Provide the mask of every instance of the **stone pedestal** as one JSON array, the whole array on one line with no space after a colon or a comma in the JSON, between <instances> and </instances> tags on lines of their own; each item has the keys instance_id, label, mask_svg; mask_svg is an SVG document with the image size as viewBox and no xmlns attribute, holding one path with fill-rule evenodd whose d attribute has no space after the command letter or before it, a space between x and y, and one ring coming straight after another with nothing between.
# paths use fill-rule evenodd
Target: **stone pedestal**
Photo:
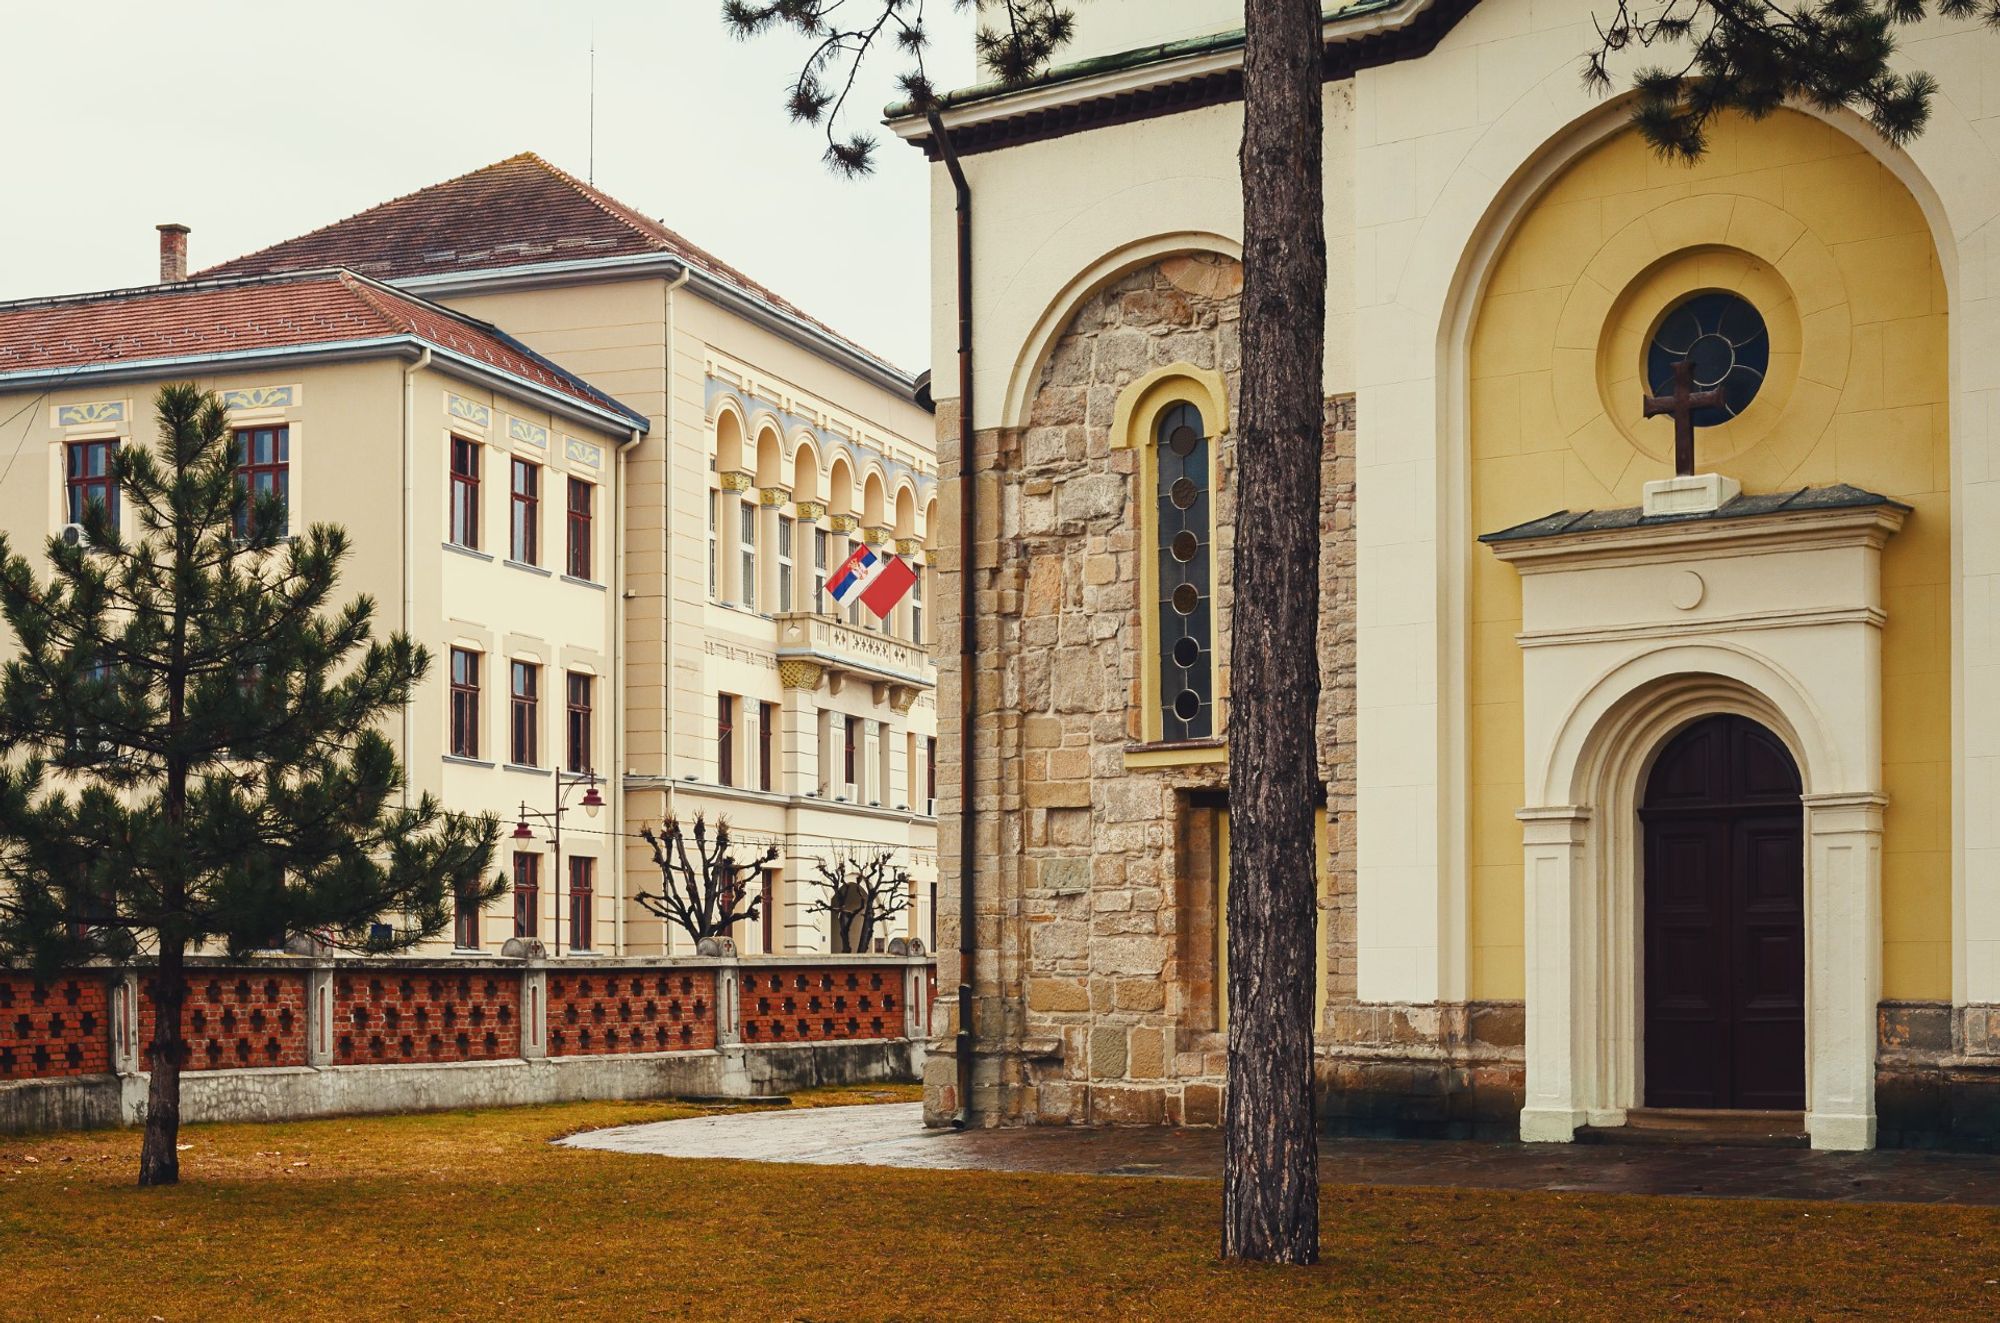
<instances>
[{"instance_id":1,"label":"stone pedestal","mask_svg":"<svg viewBox=\"0 0 2000 1323\"><path fill-rule=\"evenodd\" d=\"M1642 512L1647 517L1697 514L1717 511L1741 494L1741 484L1736 480L1717 473L1678 476L1644 483L1642 498Z\"/></svg>"}]
</instances>

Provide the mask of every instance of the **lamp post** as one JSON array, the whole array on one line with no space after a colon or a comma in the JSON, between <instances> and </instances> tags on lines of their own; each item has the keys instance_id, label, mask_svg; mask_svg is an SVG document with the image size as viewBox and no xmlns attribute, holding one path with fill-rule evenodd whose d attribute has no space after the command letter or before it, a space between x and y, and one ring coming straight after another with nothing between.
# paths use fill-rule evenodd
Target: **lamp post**
<instances>
[{"instance_id":1,"label":"lamp post","mask_svg":"<svg viewBox=\"0 0 2000 1323\"><path fill-rule=\"evenodd\" d=\"M562 863L561 842L562 820L571 807L565 803L569 793L581 785L587 790L578 804L589 818L595 819L604 802L598 790L599 781L592 768L580 773L569 773L557 768L555 772L553 809L546 811L530 809L523 801L512 838L519 843L536 840L530 819L549 824L553 849L552 886L553 955L560 957L562 942Z\"/></svg>"}]
</instances>

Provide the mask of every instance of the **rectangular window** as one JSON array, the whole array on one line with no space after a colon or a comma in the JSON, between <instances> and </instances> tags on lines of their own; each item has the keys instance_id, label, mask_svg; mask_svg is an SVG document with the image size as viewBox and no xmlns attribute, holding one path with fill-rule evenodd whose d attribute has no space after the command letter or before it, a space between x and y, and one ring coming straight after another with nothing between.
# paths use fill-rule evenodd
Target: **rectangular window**
<instances>
[{"instance_id":1,"label":"rectangular window","mask_svg":"<svg viewBox=\"0 0 2000 1323\"><path fill-rule=\"evenodd\" d=\"M260 501L275 498L280 507L273 533L280 537L288 535L288 505L289 427L282 426L239 429L233 433L238 486L249 493L249 502L238 515L236 522L238 537L248 536L253 508Z\"/></svg>"},{"instance_id":2,"label":"rectangular window","mask_svg":"<svg viewBox=\"0 0 2000 1323\"><path fill-rule=\"evenodd\" d=\"M569 877L570 927L569 940L572 951L589 951L594 949L594 880L595 858L574 855L570 860Z\"/></svg>"},{"instance_id":3,"label":"rectangular window","mask_svg":"<svg viewBox=\"0 0 2000 1323\"><path fill-rule=\"evenodd\" d=\"M858 762L857 758L858 748L861 738L860 729L861 719L852 715L844 717L844 779L850 793L854 793L857 783Z\"/></svg>"},{"instance_id":4,"label":"rectangular window","mask_svg":"<svg viewBox=\"0 0 2000 1323\"><path fill-rule=\"evenodd\" d=\"M770 703L759 703L759 789L766 791L772 790L774 781L774 757L779 717L778 705Z\"/></svg>"},{"instance_id":5,"label":"rectangular window","mask_svg":"<svg viewBox=\"0 0 2000 1323\"><path fill-rule=\"evenodd\" d=\"M535 940L539 935L539 880L541 855L537 853L516 852L513 857L514 937Z\"/></svg>"},{"instance_id":6,"label":"rectangular window","mask_svg":"<svg viewBox=\"0 0 2000 1323\"><path fill-rule=\"evenodd\" d=\"M762 877L760 915L762 943L762 952L767 955L775 954L775 933L776 927L774 910L776 897L778 869L764 869Z\"/></svg>"},{"instance_id":7,"label":"rectangular window","mask_svg":"<svg viewBox=\"0 0 2000 1323\"><path fill-rule=\"evenodd\" d=\"M724 786L734 786L734 721L735 707L734 696L727 694L719 694L716 754L717 784Z\"/></svg>"},{"instance_id":8,"label":"rectangular window","mask_svg":"<svg viewBox=\"0 0 2000 1323\"><path fill-rule=\"evenodd\" d=\"M719 536L719 492L711 488L708 493L708 514L707 525L708 547L708 589L711 599L720 599L718 542Z\"/></svg>"},{"instance_id":9,"label":"rectangular window","mask_svg":"<svg viewBox=\"0 0 2000 1323\"><path fill-rule=\"evenodd\" d=\"M539 565L539 537L540 465L515 457L511 462L510 495L510 558L519 564Z\"/></svg>"},{"instance_id":10,"label":"rectangular window","mask_svg":"<svg viewBox=\"0 0 2000 1323\"><path fill-rule=\"evenodd\" d=\"M454 922L454 946L462 950L475 950L480 948L480 911L473 888L461 887L455 897Z\"/></svg>"},{"instance_id":11,"label":"rectangular window","mask_svg":"<svg viewBox=\"0 0 2000 1323\"><path fill-rule=\"evenodd\" d=\"M480 657L478 653L454 647L451 651L450 706L450 752L457 757L479 758L480 692Z\"/></svg>"},{"instance_id":12,"label":"rectangular window","mask_svg":"<svg viewBox=\"0 0 2000 1323\"><path fill-rule=\"evenodd\" d=\"M96 503L104 507L112 530L119 528L119 497L111 466L120 442L114 440L69 443L66 448L66 523L81 524L84 520L84 511L89 504Z\"/></svg>"},{"instance_id":13,"label":"rectangular window","mask_svg":"<svg viewBox=\"0 0 2000 1323\"><path fill-rule=\"evenodd\" d=\"M510 762L520 766L538 766L539 698L539 665L515 660L511 665L511 733Z\"/></svg>"},{"instance_id":14,"label":"rectangular window","mask_svg":"<svg viewBox=\"0 0 2000 1323\"><path fill-rule=\"evenodd\" d=\"M912 569L915 577L910 589L910 635L912 642L923 646L927 641L924 630L924 599L925 565L912 561Z\"/></svg>"},{"instance_id":15,"label":"rectangular window","mask_svg":"<svg viewBox=\"0 0 2000 1323\"><path fill-rule=\"evenodd\" d=\"M740 517L741 583L739 596L745 609L755 610L757 605L757 519L758 507L752 501L742 500L739 506Z\"/></svg>"},{"instance_id":16,"label":"rectangular window","mask_svg":"<svg viewBox=\"0 0 2000 1323\"><path fill-rule=\"evenodd\" d=\"M450 483L450 537L453 544L470 549L478 549L479 543L480 445L476 442L455 436L451 440Z\"/></svg>"},{"instance_id":17,"label":"rectangular window","mask_svg":"<svg viewBox=\"0 0 2000 1323\"><path fill-rule=\"evenodd\" d=\"M905 772L903 801L898 807L906 809L916 806L920 808L920 802L916 793L919 785L918 737L912 732L905 735Z\"/></svg>"},{"instance_id":18,"label":"rectangular window","mask_svg":"<svg viewBox=\"0 0 2000 1323\"><path fill-rule=\"evenodd\" d=\"M814 527L814 586L811 610L821 614L827 613L829 600L825 592L828 564L829 536L826 529Z\"/></svg>"},{"instance_id":19,"label":"rectangular window","mask_svg":"<svg viewBox=\"0 0 2000 1323\"><path fill-rule=\"evenodd\" d=\"M590 772L594 766L592 749L594 676L570 671L566 676L567 700L567 770L573 773Z\"/></svg>"},{"instance_id":20,"label":"rectangular window","mask_svg":"<svg viewBox=\"0 0 2000 1323\"><path fill-rule=\"evenodd\" d=\"M793 556L794 522L790 516L780 515L777 520L777 558L778 572L777 599L774 605L776 611L783 612L795 609L794 596L794 573Z\"/></svg>"},{"instance_id":21,"label":"rectangular window","mask_svg":"<svg viewBox=\"0 0 2000 1323\"><path fill-rule=\"evenodd\" d=\"M567 573L574 578L588 580L592 579L593 555L594 484L573 476L568 479L567 532Z\"/></svg>"}]
</instances>

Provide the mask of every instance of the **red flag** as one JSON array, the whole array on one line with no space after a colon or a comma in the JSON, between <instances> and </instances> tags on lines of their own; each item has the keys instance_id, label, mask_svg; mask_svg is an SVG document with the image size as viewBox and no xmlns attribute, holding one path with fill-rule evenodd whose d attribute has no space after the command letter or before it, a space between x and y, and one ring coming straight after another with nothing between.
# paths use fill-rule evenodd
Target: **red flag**
<instances>
[{"instance_id":1,"label":"red flag","mask_svg":"<svg viewBox=\"0 0 2000 1323\"><path fill-rule=\"evenodd\" d=\"M894 555L887 555L882 568L865 584L860 599L879 618L886 620L894 608L916 581L915 573L906 561Z\"/></svg>"}]
</instances>

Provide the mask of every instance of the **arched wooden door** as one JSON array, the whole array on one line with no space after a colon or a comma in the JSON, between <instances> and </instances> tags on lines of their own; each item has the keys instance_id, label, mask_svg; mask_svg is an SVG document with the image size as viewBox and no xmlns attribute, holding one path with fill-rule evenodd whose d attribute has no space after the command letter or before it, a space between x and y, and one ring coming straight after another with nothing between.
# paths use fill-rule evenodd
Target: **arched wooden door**
<instances>
[{"instance_id":1,"label":"arched wooden door","mask_svg":"<svg viewBox=\"0 0 2000 1323\"><path fill-rule=\"evenodd\" d=\"M1802 1110L1805 1087L1803 829L1800 775L1786 746L1766 728L1745 717L1721 715L1700 720L1673 736L1654 764L1641 803L1644 849L1644 1100L1649 1107Z\"/></svg>"}]
</instances>

